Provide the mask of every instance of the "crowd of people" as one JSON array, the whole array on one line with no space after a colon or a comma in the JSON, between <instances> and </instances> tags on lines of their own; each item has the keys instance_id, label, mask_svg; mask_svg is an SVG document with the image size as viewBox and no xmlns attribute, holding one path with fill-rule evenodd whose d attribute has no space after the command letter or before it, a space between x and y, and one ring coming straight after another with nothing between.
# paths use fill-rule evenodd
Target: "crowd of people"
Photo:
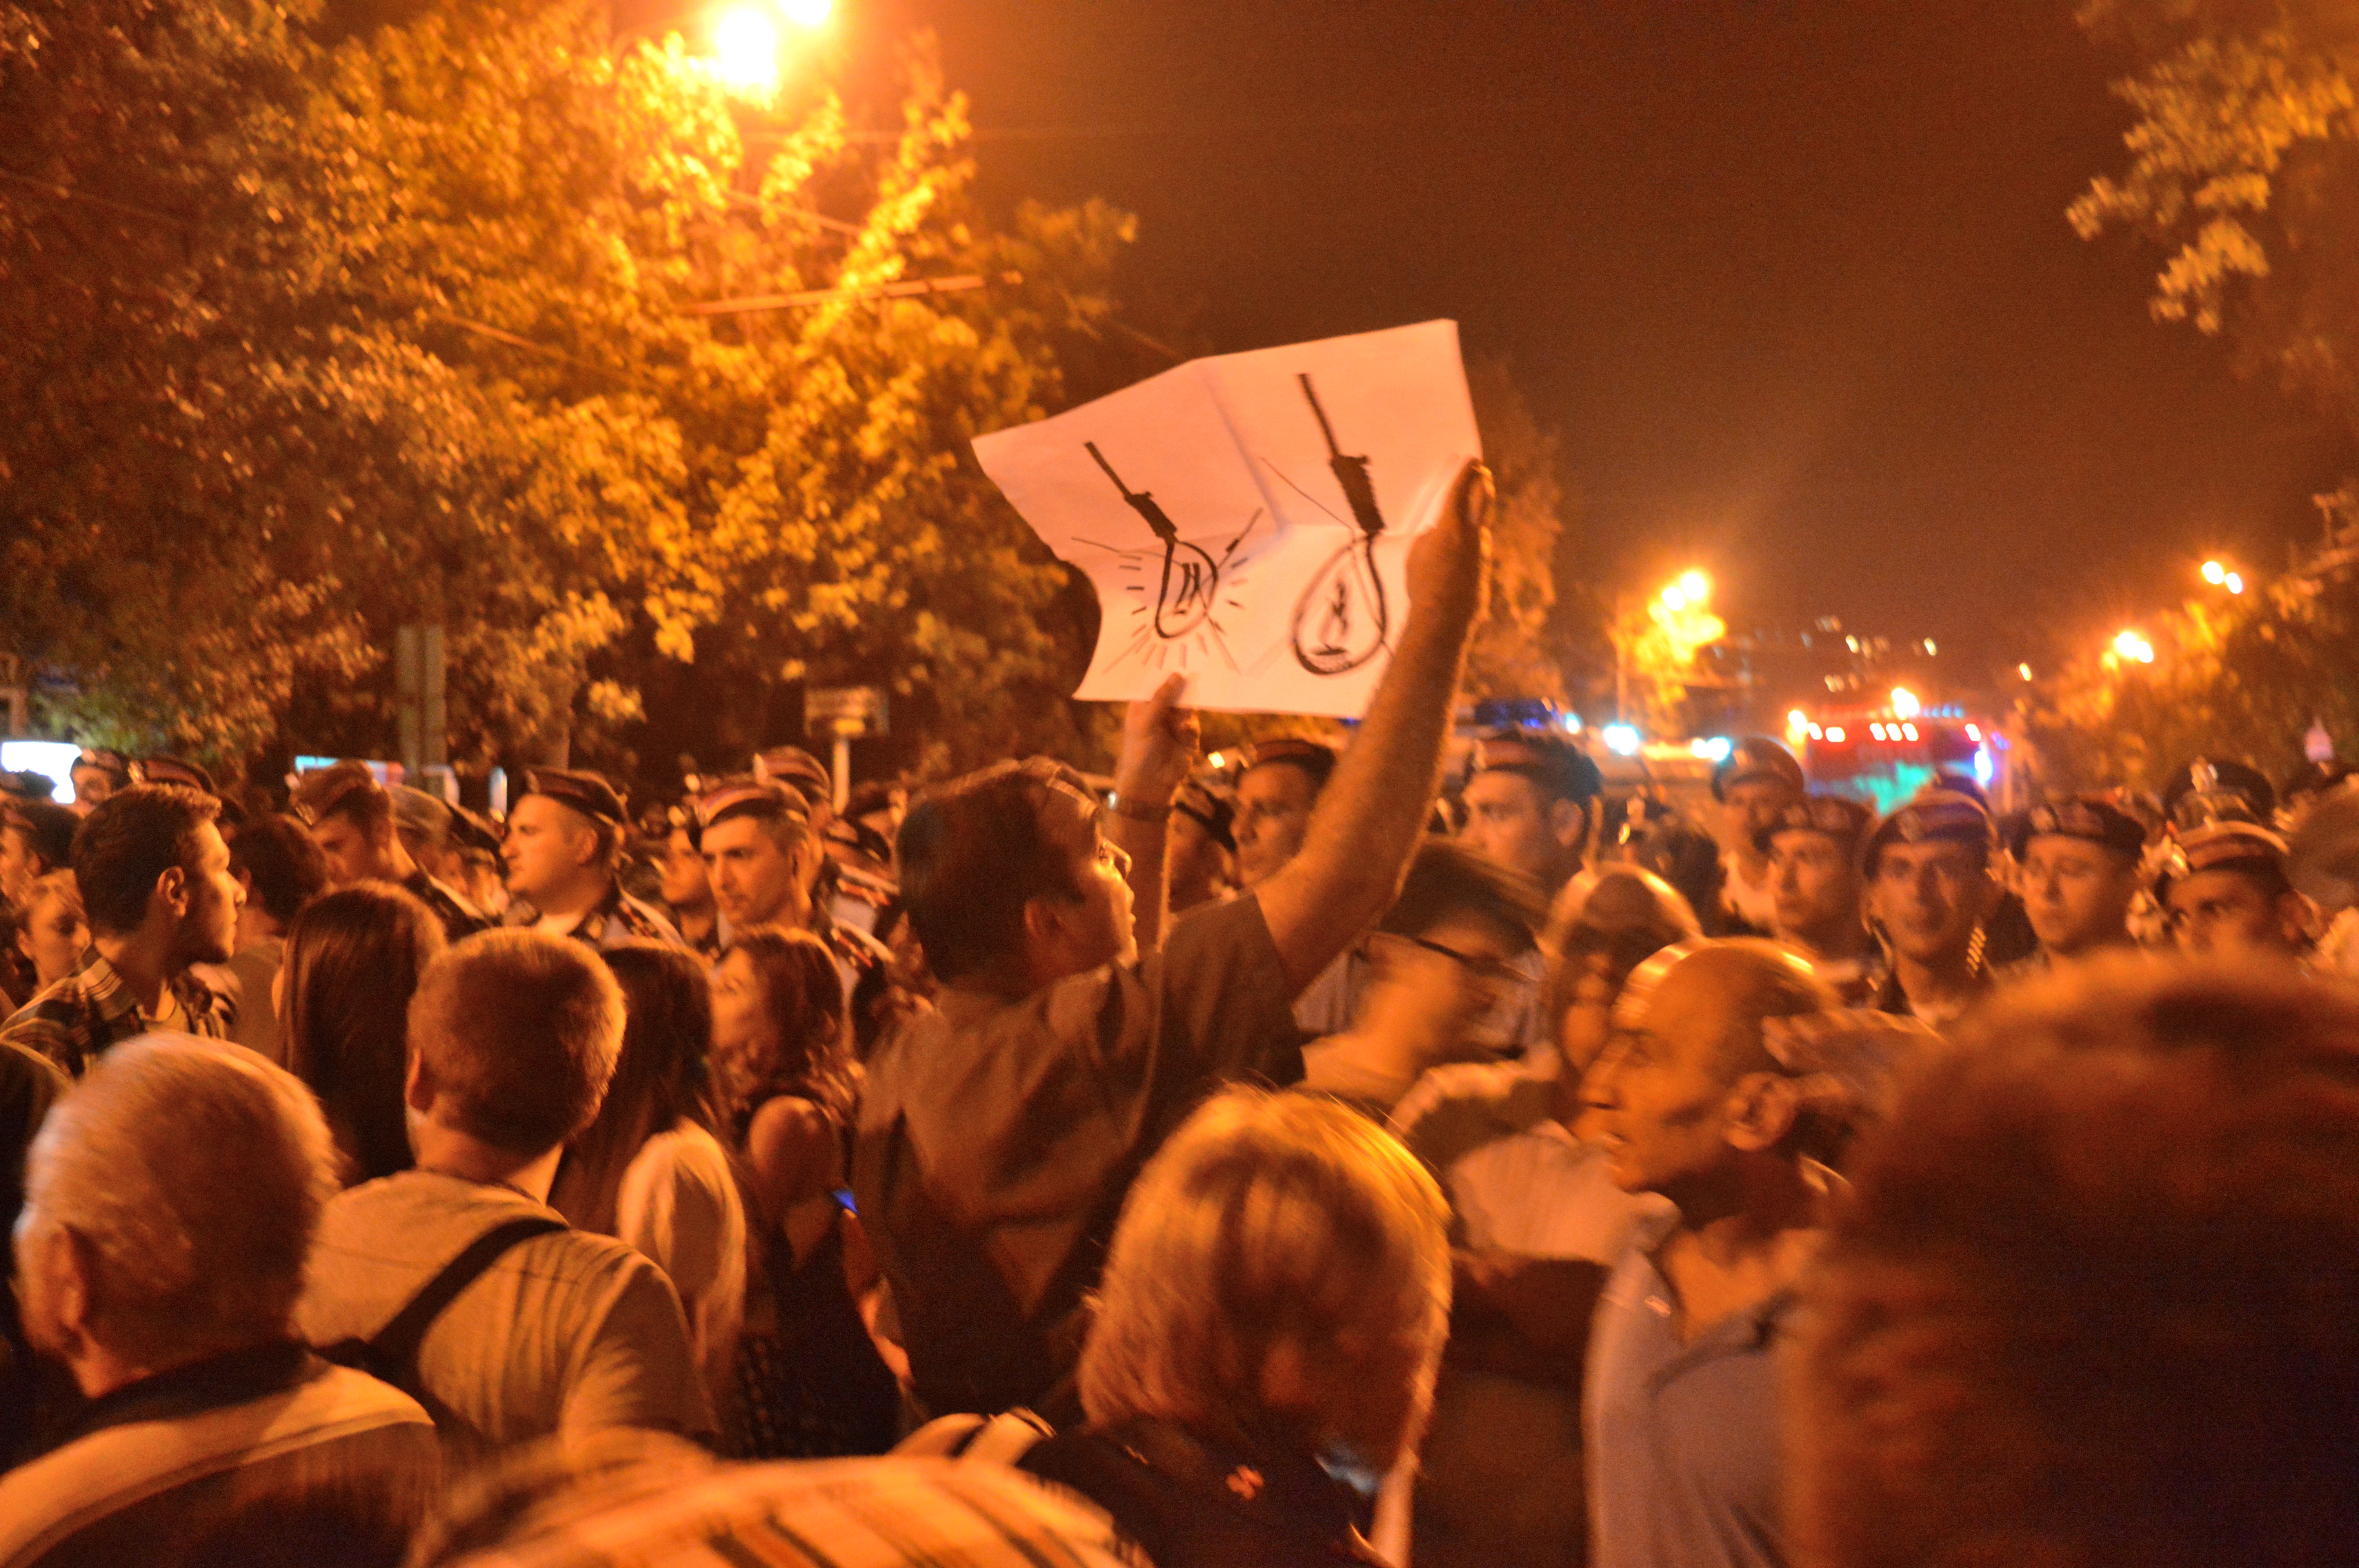
<instances>
[{"instance_id":1,"label":"crowd of people","mask_svg":"<svg viewBox=\"0 0 2359 1568\"><path fill-rule=\"evenodd\" d=\"M0 975L0 1206L15 1236L0 1362L0 1568L111 1563L1343 1563L1710 1568L1972 1563L2323 1564L2359 1559L2359 995L2343 971L2351 917L2298 892L2286 832L2354 786L2316 769L2288 795L2231 760L2191 760L2162 798L2073 794L1999 816L1969 778L1943 778L1886 813L1820 793L1776 741L1746 740L1714 773L1711 821L1645 796L1611 804L1597 766L1559 733L1499 730L1451 766L1452 711L1486 573L1488 476L1471 465L1408 561L1411 612L1352 742L1262 741L1233 779L1205 772L1179 679L1128 708L1110 792L1053 760L1013 761L904 795L875 785L841 803L817 761L785 748L643 819L594 772L536 767L501 824L346 762L295 779L280 811L241 810L193 763L85 752L71 804L0 797L0 886L13 942Z\"/></svg>"}]
</instances>

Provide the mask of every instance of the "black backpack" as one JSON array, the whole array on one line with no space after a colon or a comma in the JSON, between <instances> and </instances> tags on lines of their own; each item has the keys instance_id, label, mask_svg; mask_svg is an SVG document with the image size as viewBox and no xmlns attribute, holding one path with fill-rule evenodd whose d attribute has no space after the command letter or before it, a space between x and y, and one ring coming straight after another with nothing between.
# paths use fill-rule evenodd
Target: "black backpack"
<instances>
[{"instance_id":1,"label":"black backpack","mask_svg":"<svg viewBox=\"0 0 2359 1568\"><path fill-rule=\"evenodd\" d=\"M549 1217L527 1216L503 1223L482 1235L451 1260L374 1337L350 1338L316 1349L316 1353L328 1361L369 1374L425 1403L416 1360L428 1330L457 1296L511 1249L534 1237L570 1228L563 1221Z\"/></svg>"}]
</instances>

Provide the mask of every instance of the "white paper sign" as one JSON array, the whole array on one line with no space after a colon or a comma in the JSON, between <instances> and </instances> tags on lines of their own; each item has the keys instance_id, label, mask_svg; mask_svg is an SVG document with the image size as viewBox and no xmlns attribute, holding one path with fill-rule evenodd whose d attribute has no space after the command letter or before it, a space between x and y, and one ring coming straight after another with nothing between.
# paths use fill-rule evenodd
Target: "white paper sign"
<instances>
[{"instance_id":1,"label":"white paper sign","mask_svg":"<svg viewBox=\"0 0 2359 1568\"><path fill-rule=\"evenodd\" d=\"M1076 696L1105 701L1144 697L1175 671L1190 677L1185 701L1201 708L1355 717L1364 711L1408 616L1405 568L1409 541L1436 521L1452 477L1481 449L1452 321L1433 321L1390 330L1196 361L1055 417L977 438L973 449L984 470L1052 551L1090 576L1103 611L1098 646Z\"/></svg>"}]
</instances>

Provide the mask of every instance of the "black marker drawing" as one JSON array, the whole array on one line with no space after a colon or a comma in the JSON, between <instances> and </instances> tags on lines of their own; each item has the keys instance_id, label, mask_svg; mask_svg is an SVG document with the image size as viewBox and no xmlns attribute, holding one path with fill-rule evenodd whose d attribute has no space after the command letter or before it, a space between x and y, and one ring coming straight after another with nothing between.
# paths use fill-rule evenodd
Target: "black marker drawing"
<instances>
[{"instance_id":1,"label":"black marker drawing","mask_svg":"<svg viewBox=\"0 0 2359 1568\"><path fill-rule=\"evenodd\" d=\"M1358 535L1347 541L1313 577L1297 605L1292 618L1291 644L1297 660L1306 671L1321 676L1342 675L1360 666L1388 644L1388 604L1374 550L1386 525L1375 498L1367 457L1344 455L1307 373L1297 377L1318 421L1330 453L1329 465L1346 499Z\"/></svg>"},{"instance_id":2,"label":"black marker drawing","mask_svg":"<svg viewBox=\"0 0 2359 1568\"><path fill-rule=\"evenodd\" d=\"M1144 621L1115 662L1152 650L1153 662L1159 670L1176 649L1181 669L1186 667L1190 651L1215 651L1234 670L1235 662L1227 646L1224 629L1213 614L1220 602L1242 608L1243 600L1222 595L1223 572L1230 573L1229 588L1238 588L1237 577L1245 563L1236 559L1237 553L1264 514L1258 507L1216 561L1202 546L1179 537L1178 528L1150 492L1131 491L1094 442L1084 442L1085 449L1128 504L1145 521L1161 544L1158 582L1150 607L1144 580L1125 587L1136 602L1132 613ZM1142 574L1156 553L1118 547L1091 540L1076 540L1115 555L1125 574Z\"/></svg>"}]
</instances>

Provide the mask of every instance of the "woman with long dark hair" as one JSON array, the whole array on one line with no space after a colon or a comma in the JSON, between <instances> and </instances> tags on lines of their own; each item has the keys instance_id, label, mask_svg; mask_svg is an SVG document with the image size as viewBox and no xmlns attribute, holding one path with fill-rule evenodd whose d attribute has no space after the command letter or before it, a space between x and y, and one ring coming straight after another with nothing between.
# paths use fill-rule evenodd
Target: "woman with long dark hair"
<instances>
[{"instance_id":1,"label":"woman with long dark hair","mask_svg":"<svg viewBox=\"0 0 2359 1568\"><path fill-rule=\"evenodd\" d=\"M727 1154L715 1134L711 1071L712 1009L703 962L687 950L650 942L634 942L605 950L603 956L624 992L628 1021L618 1061L596 1120L572 1140L552 1189L550 1203L577 1227L615 1236L636 1248L667 1271L680 1296L699 1368L717 1410L727 1409L745 1300L748 1238L745 1207Z\"/></svg>"},{"instance_id":2,"label":"woman with long dark hair","mask_svg":"<svg viewBox=\"0 0 2359 1568\"><path fill-rule=\"evenodd\" d=\"M856 1219L840 1202L858 1077L849 1054L845 1000L829 947L807 932L764 925L739 933L712 975L714 1035L721 1122L734 1144L748 1191L757 1260L738 1362L742 1428L735 1444L745 1457L810 1457L885 1452L898 1436L898 1385L868 1336L857 1304L877 1273Z\"/></svg>"},{"instance_id":3,"label":"woman with long dark hair","mask_svg":"<svg viewBox=\"0 0 2359 1568\"><path fill-rule=\"evenodd\" d=\"M279 976L281 1034L288 1069L304 1081L319 1098L338 1148L343 1181L348 1187L408 1169L414 1162L408 1135L406 1024L409 1000L427 965L445 949L441 922L416 897L390 882L364 881L323 894L303 907L288 931Z\"/></svg>"}]
</instances>

